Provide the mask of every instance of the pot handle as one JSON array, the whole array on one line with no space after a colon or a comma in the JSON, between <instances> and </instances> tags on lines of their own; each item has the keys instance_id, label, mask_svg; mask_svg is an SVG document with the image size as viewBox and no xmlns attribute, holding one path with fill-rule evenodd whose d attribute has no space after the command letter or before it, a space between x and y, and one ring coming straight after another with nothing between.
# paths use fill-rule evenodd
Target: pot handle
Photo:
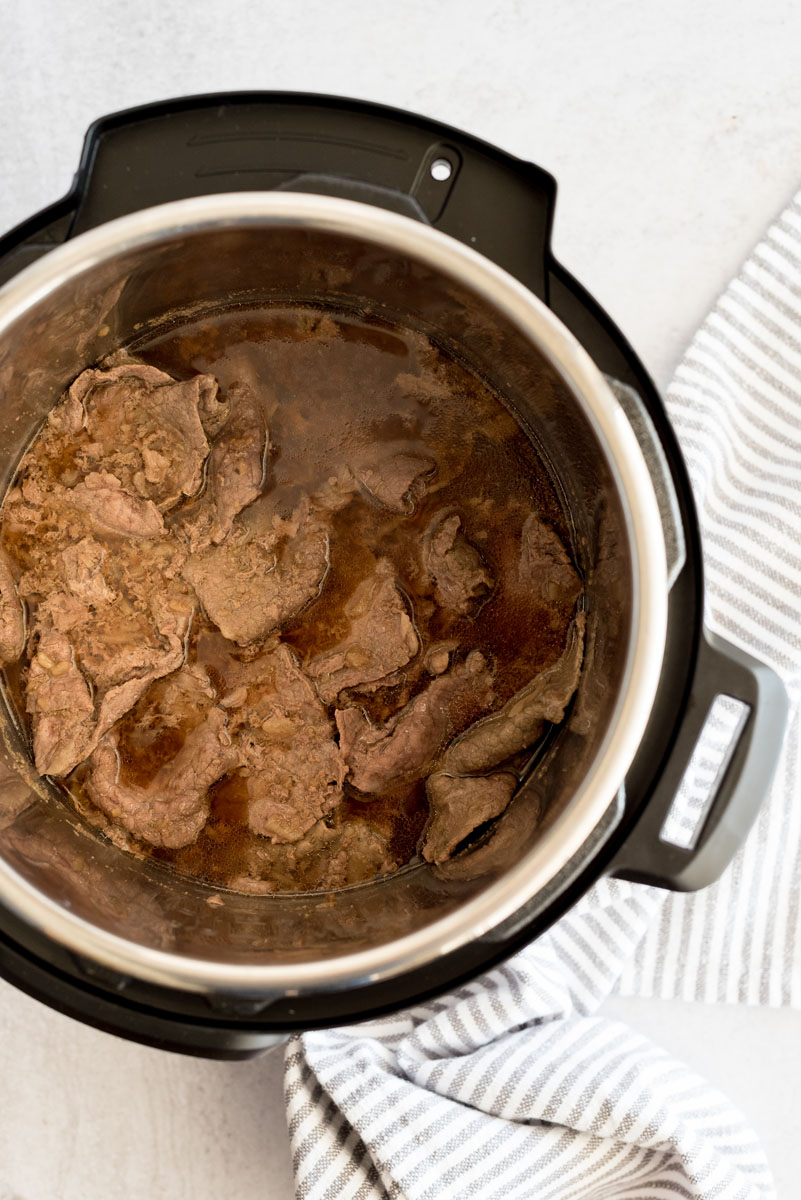
<instances>
[{"instance_id":1,"label":"pot handle","mask_svg":"<svg viewBox=\"0 0 801 1200\"><path fill-rule=\"evenodd\" d=\"M735 855L757 815L771 784L787 725L789 702L785 687L775 672L751 655L703 627L694 680L684 719L667 763L636 824L608 868L609 875L679 891L696 891L716 881ZM728 714L740 717L724 749L701 812L702 822L690 838L677 837L675 841L669 831L677 800L688 794L694 769L693 756L717 699L729 697ZM706 746L701 772L708 771L710 754Z\"/></svg>"}]
</instances>

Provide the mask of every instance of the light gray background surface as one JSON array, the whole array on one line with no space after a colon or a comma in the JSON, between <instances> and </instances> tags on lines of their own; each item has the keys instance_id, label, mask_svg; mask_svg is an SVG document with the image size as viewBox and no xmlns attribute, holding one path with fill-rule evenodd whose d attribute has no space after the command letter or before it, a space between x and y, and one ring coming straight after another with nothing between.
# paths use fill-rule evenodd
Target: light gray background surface
<instances>
[{"instance_id":1,"label":"light gray background surface","mask_svg":"<svg viewBox=\"0 0 801 1200\"><path fill-rule=\"evenodd\" d=\"M283 4L204 0L93 0L0 0L0 231L63 194L77 163L84 131L93 118L127 106L186 93L267 88L348 94L409 108L469 130L551 170L560 183L554 243L557 254L618 320L662 387L699 321L771 218L801 184L801 6L788 0L565 0L561 3L397 0L298 0ZM69 1021L0 983L0 1200L284 1200L293 1194L280 1093L280 1053L250 1064L205 1063L130 1045ZM705 1073L740 1105L763 1136L783 1199L800 1194L801 1014L618 999L607 1006Z\"/></svg>"}]
</instances>

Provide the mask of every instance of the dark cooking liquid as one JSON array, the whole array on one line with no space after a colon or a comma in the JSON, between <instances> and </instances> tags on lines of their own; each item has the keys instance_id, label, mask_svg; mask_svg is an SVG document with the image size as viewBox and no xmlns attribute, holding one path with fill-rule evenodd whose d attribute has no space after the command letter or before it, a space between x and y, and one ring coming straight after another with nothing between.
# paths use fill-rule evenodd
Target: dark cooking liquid
<instances>
[{"instance_id":1,"label":"dark cooking liquid","mask_svg":"<svg viewBox=\"0 0 801 1200\"><path fill-rule=\"evenodd\" d=\"M271 446L264 493L290 508L302 492L313 492L364 448L379 443L416 444L437 461L437 473L411 516L388 512L361 496L332 518L331 566L318 599L280 633L303 662L341 641L349 629L342 606L382 556L391 559L412 606L423 649L438 641L453 641L463 650L478 647L494 665L498 705L561 654L570 615L507 586L517 569L521 528L534 508L567 539L564 518L551 483L531 443L502 404L477 375L421 335L370 316L335 314L295 306L218 311L136 342L134 354L180 378L204 371L217 377L222 395L238 378L253 381L262 403ZM254 870L254 861L265 851L265 875L279 891L318 887L324 848L304 862L284 862L285 848L268 846L247 829L247 797L242 779L227 776L211 789L211 818L194 845L175 851L142 846L142 852L222 887ZM497 582L494 592L475 618L459 617L434 605L421 577L419 541L434 512L456 507L468 534ZM398 865L412 858L427 816L424 780L369 801L351 794L327 819L334 829L350 822L368 824L389 839L389 848ZM145 728L138 723L142 702L123 719L120 747L122 781L145 785L181 746L192 719L171 728ZM234 663L248 656L201 616L194 621L188 659L202 664L219 695L225 693ZM363 701L373 720L384 721L430 680L412 673L412 681L379 690ZM91 811L79 767L66 782L84 811ZM260 500L241 519L258 520Z\"/></svg>"}]
</instances>

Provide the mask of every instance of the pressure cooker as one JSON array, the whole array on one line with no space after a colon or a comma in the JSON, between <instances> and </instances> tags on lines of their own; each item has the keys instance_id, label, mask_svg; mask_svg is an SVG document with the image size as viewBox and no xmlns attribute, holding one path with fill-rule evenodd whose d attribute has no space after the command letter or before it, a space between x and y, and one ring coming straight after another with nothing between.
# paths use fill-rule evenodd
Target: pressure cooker
<instances>
[{"instance_id":1,"label":"pressure cooker","mask_svg":"<svg viewBox=\"0 0 801 1200\"><path fill-rule=\"evenodd\" d=\"M255 93L194 97L107 116L91 126L70 194L0 239L0 466L3 490L52 404L80 371L131 339L134 330L217 305L299 301L347 309L360 305L423 330L470 357L535 443L564 502L585 587L586 649L579 694L497 826L490 868L443 877L422 861L389 877L334 892L256 896L221 890L127 853L86 825L51 781L35 774L26 731L5 704L0 769L0 972L14 985L63 1012L118 1035L174 1050L232 1059L256 1054L291 1032L372 1018L443 992L487 969L537 937L605 875L686 891L712 883L732 859L766 796L787 720L783 685L767 667L704 625L702 549L688 476L664 407L640 360L603 310L554 257L550 245L556 186L550 174L461 132L403 112L349 100L299 94ZM737 708L732 743L689 836L672 835L675 807L709 713L722 697Z\"/></svg>"}]
</instances>

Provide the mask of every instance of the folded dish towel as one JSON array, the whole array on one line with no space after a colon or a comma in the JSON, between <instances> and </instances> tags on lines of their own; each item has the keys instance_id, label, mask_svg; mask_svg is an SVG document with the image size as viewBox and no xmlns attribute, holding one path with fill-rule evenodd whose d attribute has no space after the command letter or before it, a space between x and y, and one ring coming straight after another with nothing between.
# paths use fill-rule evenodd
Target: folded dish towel
<instances>
[{"instance_id":1,"label":"folded dish towel","mask_svg":"<svg viewBox=\"0 0 801 1200\"><path fill-rule=\"evenodd\" d=\"M447 996L378 1022L294 1038L287 1050L285 1084L288 1122L298 1198L310 1200L433 1200L453 1196L495 1200L669 1200L749 1200L776 1195L764 1154L741 1116L704 1081L634 1031L593 1014L612 989L638 994L801 1006L801 806L794 802L798 787L799 701L801 694L801 507L801 195L770 230L695 337L668 393L668 405L690 466L705 543L708 619L727 636L752 649L783 674L792 695L791 723L772 793L748 842L719 884L695 896L671 896L631 884L603 881L551 931L505 965ZM703 731L711 754L730 729L725 711ZM693 805L693 780L686 782L685 811Z\"/></svg>"}]
</instances>

